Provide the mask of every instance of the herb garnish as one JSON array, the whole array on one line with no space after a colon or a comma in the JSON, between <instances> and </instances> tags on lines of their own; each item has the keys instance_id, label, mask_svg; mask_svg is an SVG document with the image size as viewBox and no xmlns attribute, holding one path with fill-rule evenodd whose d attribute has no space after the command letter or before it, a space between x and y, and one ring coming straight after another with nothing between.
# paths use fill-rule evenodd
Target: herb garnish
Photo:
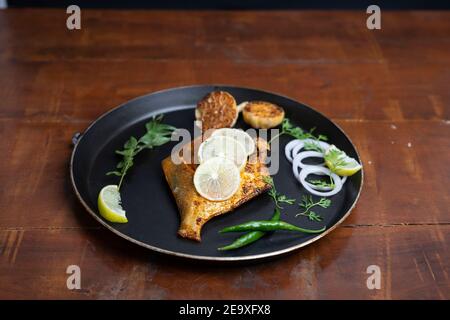
<instances>
[{"instance_id":1,"label":"herb garnish","mask_svg":"<svg viewBox=\"0 0 450 320\"><path fill-rule=\"evenodd\" d=\"M284 195L281 194L276 190L273 179L269 176L264 176L266 177L263 177L264 182L265 182L271 185L271 189L269 190L268 195L272 198L274 202L276 207L280 209L284 208L280 206L280 203L286 203L291 205L295 203L295 199L288 198Z\"/></svg>"},{"instance_id":2,"label":"herb garnish","mask_svg":"<svg viewBox=\"0 0 450 320\"><path fill-rule=\"evenodd\" d=\"M138 139L132 136L129 139L124 145L122 150L116 150L115 152L124 158L117 164L116 169L118 170L108 172L107 175L115 175L120 177L118 188L120 190L121 185L125 176L129 169L133 166L134 158L138 153L145 149L151 149L154 147L160 146L170 141L172 133L176 128L166 124L162 124L161 121L164 115L160 115L155 117L145 125L147 131L143 136Z\"/></svg>"},{"instance_id":3,"label":"herb garnish","mask_svg":"<svg viewBox=\"0 0 450 320\"><path fill-rule=\"evenodd\" d=\"M299 127L294 127L294 126L287 117L282 121L281 128L281 132L270 139L269 144L274 140L280 136L284 134L290 135L291 136L297 139L303 140L306 139L312 139L320 141L322 140L325 141L329 139L324 135L320 135L316 136L313 133L315 129L316 128L313 128L309 131L305 131Z\"/></svg>"},{"instance_id":4,"label":"herb garnish","mask_svg":"<svg viewBox=\"0 0 450 320\"><path fill-rule=\"evenodd\" d=\"M304 149L310 151L316 151L322 153L324 153L324 151L322 147L316 142L312 141L306 141L304 144Z\"/></svg>"},{"instance_id":5,"label":"herb garnish","mask_svg":"<svg viewBox=\"0 0 450 320\"><path fill-rule=\"evenodd\" d=\"M331 177L330 178L330 182L329 182L322 180L310 180L306 181L313 185L318 187L327 188L334 188L334 186L335 186Z\"/></svg>"},{"instance_id":6,"label":"herb garnish","mask_svg":"<svg viewBox=\"0 0 450 320\"><path fill-rule=\"evenodd\" d=\"M329 148L325 156L325 160L330 162L331 163L332 163L334 168L344 167L348 165L349 163L345 161L346 157L344 152L336 148L331 147L333 148Z\"/></svg>"},{"instance_id":7,"label":"herb garnish","mask_svg":"<svg viewBox=\"0 0 450 320\"><path fill-rule=\"evenodd\" d=\"M318 201L316 203L313 199L311 195L303 195L302 198L301 203L298 205L305 210L304 211L300 213L296 214L296 217L300 215L305 216L306 216L312 221L322 221L322 217L314 212L314 211L309 210L315 206L319 206L323 208L328 208L331 204L331 200L323 197Z\"/></svg>"}]
</instances>

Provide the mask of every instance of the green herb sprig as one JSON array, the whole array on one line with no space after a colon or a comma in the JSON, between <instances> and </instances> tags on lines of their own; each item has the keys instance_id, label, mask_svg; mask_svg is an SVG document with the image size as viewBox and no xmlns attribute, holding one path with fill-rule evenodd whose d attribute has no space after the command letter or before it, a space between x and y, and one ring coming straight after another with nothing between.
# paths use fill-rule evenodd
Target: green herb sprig
<instances>
[{"instance_id":1,"label":"green herb sprig","mask_svg":"<svg viewBox=\"0 0 450 320\"><path fill-rule=\"evenodd\" d=\"M339 167L344 167L348 165L348 163L345 159L345 153L338 149L333 147L328 150L326 155L325 156L325 160L328 161L332 163L334 168Z\"/></svg>"},{"instance_id":2,"label":"green herb sprig","mask_svg":"<svg viewBox=\"0 0 450 320\"><path fill-rule=\"evenodd\" d=\"M271 189L269 190L268 195L272 198L274 202L276 207L280 209L284 209L281 207L280 203L285 203L290 205L294 204L296 200L291 198L286 197L286 196L279 193L276 189L272 177L268 176L267 176L263 178L264 182L265 182L271 185Z\"/></svg>"},{"instance_id":3,"label":"green herb sprig","mask_svg":"<svg viewBox=\"0 0 450 320\"><path fill-rule=\"evenodd\" d=\"M298 205L305 210L304 211L297 214L296 213L296 217L300 215L305 216L306 216L312 221L322 221L322 217L310 209L316 206L319 206L323 208L328 208L331 204L331 200L323 197L318 201L314 201L311 195L303 195L302 198L301 203Z\"/></svg>"},{"instance_id":4,"label":"green herb sprig","mask_svg":"<svg viewBox=\"0 0 450 320\"><path fill-rule=\"evenodd\" d=\"M304 144L304 149L310 151L318 151L316 152L324 153L324 149L316 142L312 141L306 141Z\"/></svg>"},{"instance_id":5,"label":"green herb sprig","mask_svg":"<svg viewBox=\"0 0 450 320\"><path fill-rule=\"evenodd\" d=\"M320 141L326 141L328 140L327 136L321 134L317 136L316 137L313 133L315 129L316 128L313 128L309 131L305 131L301 128L300 127L296 127L292 124L288 118L286 118L282 121L281 128L281 132L270 139L269 144L277 138L285 134L289 135L297 139L303 140L306 139L312 139Z\"/></svg>"},{"instance_id":6,"label":"green herb sprig","mask_svg":"<svg viewBox=\"0 0 450 320\"><path fill-rule=\"evenodd\" d=\"M330 182L328 182L324 180L310 180L306 181L308 182L315 186L325 188L334 188L334 186L335 186L331 177L330 178Z\"/></svg>"},{"instance_id":7,"label":"green herb sprig","mask_svg":"<svg viewBox=\"0 0 450 320\"><path fill-rule=\"evenodd\" d=\"M138 139L132 136L125 143L122 150L116 150L116 154L120 155L124 158L116 165L116 170L108 172L107 175L115 175L120 177L118 188L120 190L124 178L128 171L134 165L134 157L144 149L151 149L155 147L160 146L170 141L172 133L176 128L166 124L161 123L163 115L155 117L145 125L146 133Z\"/></svg>"}]
</instances>

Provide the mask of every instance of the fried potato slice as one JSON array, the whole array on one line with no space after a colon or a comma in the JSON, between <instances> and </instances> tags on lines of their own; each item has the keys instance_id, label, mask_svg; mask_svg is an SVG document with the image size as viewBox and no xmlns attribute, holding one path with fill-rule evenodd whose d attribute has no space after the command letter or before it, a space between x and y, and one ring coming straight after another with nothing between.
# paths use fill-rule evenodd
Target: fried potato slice
<instances>
[{"instance_id":1,"label":"fried potato slice","mask_svg":"<svg viewBox=\"0 0 450 320\"><path fill-rule=\"evenodd\" d=\"M267 129L275 127L279 125L283 121L285 114L283 109L279 106L272 103L267 102L263 101L251 101L245 105L242 111L244 120L245 122L254 128L258 128Z\"/></svg>"},{"instance_id":2,"label":"fried potato slice","mask_svg":"<svg viewBox=\"0 0 450 320\"><path fill-rule=\"evenodd\" d=\"M204 132L209 129L226 128L233 127L235 124L238 117L238 111L236 101L232 95L224 91L213 91L205 96L203 99L198 102L195 112L196 120L202 122L202 131Z\"/></svg>"}]
</instances>

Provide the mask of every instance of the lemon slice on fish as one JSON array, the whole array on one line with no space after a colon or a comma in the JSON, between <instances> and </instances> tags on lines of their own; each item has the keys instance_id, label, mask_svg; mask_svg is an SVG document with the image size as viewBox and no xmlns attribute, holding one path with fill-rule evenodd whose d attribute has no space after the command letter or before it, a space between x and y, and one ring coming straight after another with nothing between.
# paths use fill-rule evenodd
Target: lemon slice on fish
<instances>
[{"instance_id":1,"label":"lemon slice on fish","mask_svg":"<svg viewBox=\"0 0 450 320\"><path fill-rule=\"evenodd\" d=\"M239 188L240 184L240 173L238 168L233 161L222 157L215 157L207 160L198 166L195 172L193 180L195 188L200 195L205 198L212 201L220 201L227 200L235 194Z\"/></svg>"},{"instance_id":2,"label":"lemon slice on fish","mask_svg":"<svg viewBox=\"0 0 450 320\"><path fill-rule=\"evenodd\" d=\"M325 151L324 155L325 163L330 170L335 173L341 176L350 176L361 170L362 166L353 158L348 156L345 152L339 149L336 146L332 145Z\"/></svg>"},{"instance_id":3,"label":"lemon slice on fish","mask_svg":"<svg viewBox=\"0 0 450 320\"><path fill-rule=\"evenodd\" d=\"M255 150L255 143L253 139L248 133L244 131L239 129L227 128L221 128L216 130L212 133L211 137L219 136L223 136L230 137L234 139L244 146L247 155L251 155Z\"/></svg>"},{"instance_id":4,"label":"lemon slice on fish","mask_svg":"<svg viewBox=\"0 0 450 320\"><path fill-rule=\"evenodd\" d=\"M121 199L119 190L117 185L108 185L103 188L100 192L98 198L98 208L100 213L103 218L111 222L122 223L127 223L128 221L126 214L121 205Z\"/></svg>"},{"instance_id":5,"label":"lemon slice on fish","mask_svg":"<svg viewBox=\"0 0 450 320\"><path fill-rule=\"evenodd\" d=\"M198 152L198 157L200 164L201 164L212 158L219 157L228 159L235 163L239 170L243 169L247 161L247 154L246 150L242 144L233 138L227 136L217 135L218 136L213 136L203 142L200 146Z\"/></svg>"}]
</instances>

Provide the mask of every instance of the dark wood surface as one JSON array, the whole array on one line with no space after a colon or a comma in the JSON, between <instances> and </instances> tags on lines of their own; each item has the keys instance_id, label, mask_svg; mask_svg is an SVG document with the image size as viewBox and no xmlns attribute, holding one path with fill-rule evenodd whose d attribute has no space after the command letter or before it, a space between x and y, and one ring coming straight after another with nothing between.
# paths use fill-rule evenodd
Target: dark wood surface
<instances>
[{"instance_id":1,"label":"dark wood surface","mask_svg":"<svg viewBox=\"0 0 450 320\"><path fill-rule=\"evenodd\" d=\"M382 30L370 31L365 26L366 12L276 11L271 12L151 11L82 11L82 30L70 31L65 28L66 13L63 9L0 9L0 151L3 160L0 169L0 298L48 298L91 299L120 298L160 299L236 298L287 299L342 298L373 299L381 298L450 299L450 217L449 213L450 155L450 12L382 12ZM365 183L359 203L353 213L337 230L311 246L276 260L255 265L233 266L207 266L158 256L122 240L101 227L85 212L72 192L68 176L72 133L83 130L102 113L131 98L157 90L183 85L219 83L259 88L290 96L314 107L335 121L348 133L360 152L365 168ZM69 291L66 286L67 265L80 265L82 290ZM382 274L380 290L367 290L368 265L379 265Z\"/></svg>"}]
</instances>

